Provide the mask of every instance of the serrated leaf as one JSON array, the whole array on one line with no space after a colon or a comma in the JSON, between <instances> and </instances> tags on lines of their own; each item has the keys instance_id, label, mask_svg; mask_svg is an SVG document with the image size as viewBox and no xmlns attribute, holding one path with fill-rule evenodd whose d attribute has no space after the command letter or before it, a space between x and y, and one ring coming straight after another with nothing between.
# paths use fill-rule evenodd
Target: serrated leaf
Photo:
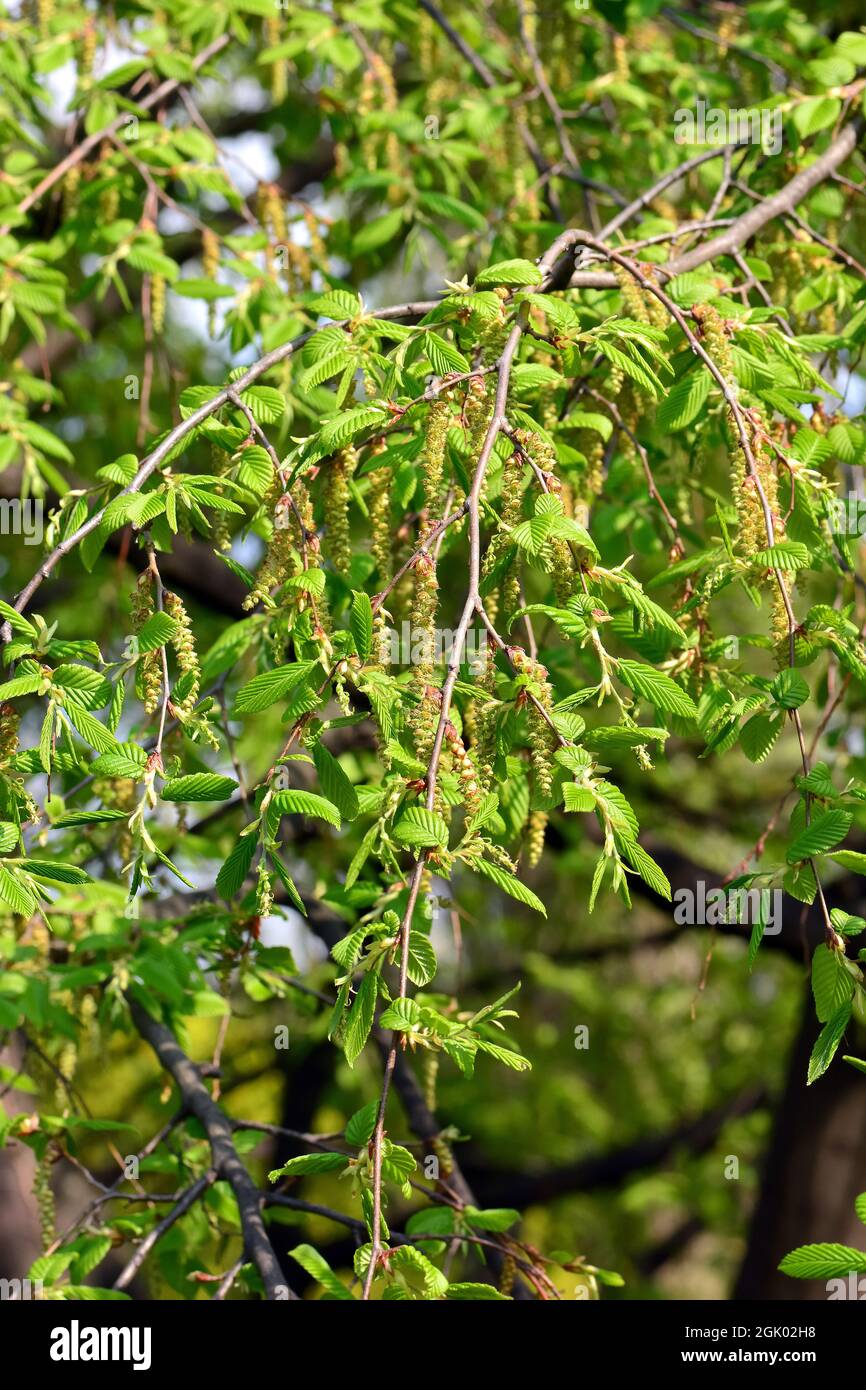
<instances>
[{"instance_id":1,"label":"serrated leaf","mask_svg":"<svg viewBox=\"0 0 866 1390\"><path fill-rule=\"evenodd\" d=\"M340 829L341 821L339 809L332 802L317 794L298 789L288 789L274 794L271 807L277 816L288 814L300 814L324 820Z\"/></svg>"},{"instance_id":2,"label":"serrated leaf","mask_svg":"<svg viewBox=\"0 0 866 1390\"><path fill-rule=\"evenodd\" d=\"M320 741L313 750L313 758L325 796L338 808L342 817L350 821L356 818L359 813L358 797L354 787L343 769L324 744Z\"/></svg>"},{"instance_id":3,"label":"serrated leaf","mask_svg":"<svg viewBox=\"0 0 866 1390\"><path fill-rule=\"evenodd\" d=\"M546 907L536 894L518 879L497 865L479 858L474 858L466 864L472 871L486 877L510 897L547 916Z\"/></svg>"},{"instance_id":4,"label":"serrated leaf","mask_svg":"<svg viewBox=\"0 0 866 1390\"><path fill-rule=\"evenodd\" d=\"M292 1177L337 1171L346 1167L349 1161L349 1155L330 1152L324 1152L297 1156L289 1160L280 1169L269 1171L268 1179L273 1182L284 1176Z\"/></svg>"},{"instance_id":5,"label":"serrated leaf","mask_svg":"<svg viewBox=\"0 0 866 1390\"><path fill-rule=\"evenodd\" d=\"M288 1253L314 1279L323 1287L330 1298L339 1301L356 1301L350 1291L338 1278L322 1255L309 1244L300 1244Z\"/></svg>"},{"instance_id":6,"label":"serrated leaf","mask_svg":"<svg viewBox=\"0 0 866 1390\"><path fill-rule=\"evenodd\" d=\"M362 591L354 591L350 619L350 628L357 652L363 662L368 661L372 647L373 619L372 603L368 595Z\"/></svg>"},{"instance_id":7,"label":"serrated leaf","mask_svg":"<svg viewBox=\"0 0 866 1390\"><path fill-rule=\"evenodd\" d=\"M807 1084L810 1085L827 1071L837 1050L851 1017L852 1007L850 1002L841 1007L824 1026L813 1048L808 1067Z\"/></svg>"},{"instance_id":8,"label":"serrated leaf","mask_svg":"<svg viewBox=\"0 0 866 1390\"><path fill-rule=\"evenodd\" d=\"M690 719L697 718L697 710L693 700L674 680L655 668L633 660L623 658L618 661L617 671L623 681L632 691L641 696L658 709Z\"/></svg>"},{"instance_id":9,"label":"serrated leaf","mask_svg":"<svg viewBox=\"0 0 866 1390\"><path fill-rule=\"evenodd\" d=\"M221 897L228 899L240 891L249 872L255 852L257 841L254 835L250 834L240 838L225 860L217 876L216 889Z\"/></svg>"},{"instance_id":10,"label":"serrated leaf","mask_svg":"<svg viewBox=\"0 0 866 1390\"><path fill-rule=\"evenodd\" d=\"M814 819L810 825L797 835L787 851L787 863L792 864L825 853L845 839L852 822L852 814L839 810L832 810Z\"/></svg>"},{"instance_id":11,"label":"serrated leaf","mask_svg":"<svg viewBox=\"0 0 866 1390\"><path fill-rule=\"evenodd\" d=\"M197 773L171 779L164 784L161 794L163 800L177 802L224 801L238 788L238 783L229 777L207 773Z\"/></svg>"},{"instance_id":12,"label":"serrated leaf","mask_svg":"<svg viewBox=\"0 0 866 1390\"><path fill-rule=\"evenodd\" d=\"M811 981L817 1017L820 1022L824 1023L831 1019L850 999L854 990L854 980L845 965L843 952L831 950L823 942L816 947L812 961Z\"/></svg>"},{"instance_id":13,"label":"serrated leaf","mask_svg":"<svg viewBox=\"0 0 866 1390\"><path fill-rule=\"evenodd\" d=\"M393 832L394 839L399 843L414 848L447 848L449 834L448 825L440 814L419 806L410 806L403 813L399 821L395 824Z\"/></svg>"},{"instance_id":14,"label":"serrated leaf","mask_svg":"<svg viewBox=\"0 0 866 1390\"><path fill-rule=\"evenodd\" d=\"M806 1245L799 1247L785 1256L778 1266L780 1271L794 1278L807 1278L826 1279L845 1276L850 1272L866 1271L866 1252L839 1244L826 1243Z\"/></svg>"},{"instance_id":15,"label":"serrated leaf","mask_svg":"<svg viewBox=\"0 0 866 1390\"><path fill-rule=\"evenodd\" d=\"M363 978L348 1015L343 1036L343 1044L345 1055L351 1068L364 1048L372 1026L378 990L378 976L373 970L368 970Z\"/></svg>"},{"instance_id":16,"label":"serrated leaf","mask_svg":"<svg viewBox=\"0 0 866 1390\"><path fill-rule=\"evenodd\" d=\"M516 258L497 263L479 272L474 279L477 287L502 285L523 287L540 284L543 278L541 270L531 261Z\"/></svg>"}]
</instances>

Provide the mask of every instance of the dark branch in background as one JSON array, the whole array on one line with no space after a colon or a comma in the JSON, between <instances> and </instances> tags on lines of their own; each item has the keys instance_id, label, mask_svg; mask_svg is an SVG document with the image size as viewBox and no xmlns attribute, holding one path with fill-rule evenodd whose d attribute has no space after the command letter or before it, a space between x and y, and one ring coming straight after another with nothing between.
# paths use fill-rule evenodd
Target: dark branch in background
<instances>
[{"instance_id":1,"label":"dark branch in background","mask_svg":"<svg viewBox=\"0 0 866 1390\"><path fill-rule=\"evenodd\" d=\"M40 201L44 194L59 182L69 170L82 162L91 151L99 147L102 141L121 129L128 120L128 113L125 109L105 127L90 134L48 173L21 201L15 210L18 214L23 214ZM181 86L181 79L172 78L165 81L147 96L136 103L141 110L148 111L157 106ZM192 60L194 71L198 71L213 57L227 46L230 40L228 35L221 35ZM0 227L0 236L5 236L11 230L9 223Z\"/></svg>"},{"instance_id":2,"label":"dark branch in background","mask_svg":"<svg viewBox=\"0 0 866 1390\"><path fill-rule=\"evenodd\" d=\"M483 1184L486 1200L493 1206L516 1206L521 1208L571 1194L614 1187L644 1169L657 1167L683 1149L695 1157L709 1152L727 1122L753 1113L768 1102L767 1092L762 1088L749 1090L707 1111L697 1119L686 1122L663 1134L640 1139L633 1143L575 1163L532 1173L495 1170L464 1160L464 1167L472 1180Z\"/></svg>"},{"instance_id":3,"label":"dark branch in background","mask_svg":"<svg viewBox=\"0 0 866 1390\"><path fill-rule=\"evenodd\" d=\"M231 1124L222 1110L212 1099L196 1066L183 1050L169 1029L154 1018L136 1000L128 999L132 1019L141 1037L150 1044L162 1066L173 1078L179 1089L185 1108L198 1119L205 1129L211 1149L215 1173L230 1184L237 1202L243 1234L245 1253L256 1266L261 1276L267 1296L272 1299L297 1298L283 1275L261 1215L261 1196L238 1154L233 1141Z\"/></svg>"},{"instance_id":4,"label":"dark branch in background","mask_svg":"<svg viewBox=\"0 0 866 1390\"><path fill-rule=\"evenodd\" d=\"M724 232L694 249L663 264L651 267L654 273L666 279L693 269L719 257L732 254L740 249L771 220L791 214L810 192L828 178L855 150L866 123L860 116L842 130L821 156L791 179L779 192L763 200L740 217ZM576 270L568 283L573 287L616 288L618 283L613 273ZM613 222L621 226L629 210L625 209ZM612 224L600 234L602 239L608 235ZM722 150L711 152L720 156Z\"/></svg>"},{"instance_id":5,"label":"dark branch in background","mask_svg":"<svg viewBox=\"0 0 866 1390\"><path fill-rule=\"evenodd\" d=\"M190 1185L177 1201L170 1212L155 1226L141 1242L131 1258L112 1285L115 1290L123 1290L128 1287L154 1247L165 1233L201 1198L217 1178L216 1170L211 1169Z\"/></svg>"}]
</instances>

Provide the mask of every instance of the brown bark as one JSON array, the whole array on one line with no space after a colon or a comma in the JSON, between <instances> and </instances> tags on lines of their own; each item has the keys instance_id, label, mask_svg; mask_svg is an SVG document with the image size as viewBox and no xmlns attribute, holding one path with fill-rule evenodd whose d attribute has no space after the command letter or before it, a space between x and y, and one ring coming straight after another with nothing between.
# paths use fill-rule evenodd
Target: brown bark
<instances>
[{"instance_id":1,"label":"brown bark","mask_svg":"<svg viewBox=\"0 0 866 1390\"><path fill-rule=\"evenodd\" d=\"M781 1258L799 1245L828 1241L866 1248L866 1229L854 1213L854 1200L866 1187L866 1077L842 1061L842 1053L858 1050L853 1027L827 1073L808 1088L806 1082L808 1060L819 1029L810 995L805 1001L802 1025L790 1056L784 1093L777 1109L758 1202L752 1220L745 1258L732 1297L739 1300L823 1300L828 1296L824 1280L795 1280L777 1271Z\"/></svg>"}]
</instances>

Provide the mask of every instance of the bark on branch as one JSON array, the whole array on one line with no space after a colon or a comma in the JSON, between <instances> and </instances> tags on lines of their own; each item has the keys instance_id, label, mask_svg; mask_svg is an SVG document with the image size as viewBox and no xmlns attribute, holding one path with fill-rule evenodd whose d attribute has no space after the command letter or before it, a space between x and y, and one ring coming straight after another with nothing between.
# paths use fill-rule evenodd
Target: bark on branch
<instances>
[{"instance_id":1,"label":"bark on branch","mask_svg":"<svg viewBox=\"0 0 866 1390\"><path fill-rule=\"evenodd\" d=\"M267 1296L272 1299L298 1298L288 1285L271 1244L261 1213L262 1198L236 1150L229 1120L210 1095L196 1066L183 1050L170 1030L147 1012L139 1003L130 998L129 1003L133 1021L140 1035L152 1048L161 1064L178 1085L185 1108L198 1119L205 1129L210 1144L214 1168L218 1176L229 1183L237 1201L244 1238L245 1254L256 1266L261 1276Z\"/></svg>"}]
</instances>

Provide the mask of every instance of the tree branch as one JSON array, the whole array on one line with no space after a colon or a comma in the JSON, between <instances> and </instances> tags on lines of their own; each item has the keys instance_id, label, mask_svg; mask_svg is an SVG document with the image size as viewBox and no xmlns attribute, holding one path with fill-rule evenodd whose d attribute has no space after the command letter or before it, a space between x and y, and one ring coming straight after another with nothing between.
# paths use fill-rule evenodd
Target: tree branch
<instances>
[{"instance_id":1,"label":"tree branch","mask_svg":"<svg viewBox=\"0 0 866 1390\"><path fill-rule=\"evenodd\" d=\"M142 1038L150 1044L161 1064L178 1085L185 1108L200 1121L207 1133L216 1174L230 1183L237 1202L244 1238L245 1252L255 1264L261 1276L267 1296L273 1299L282 1299L287 1288L289 1300L298 1297L287 1284L273 1249L261 1215L261 1196L235 1149L230 1122L222 1110L212 1099L200 1076L198 1068L183 1050L169 1029L153 1017L134 999L128 998L132 1019Z\"/></svg>"}]
</instances>

